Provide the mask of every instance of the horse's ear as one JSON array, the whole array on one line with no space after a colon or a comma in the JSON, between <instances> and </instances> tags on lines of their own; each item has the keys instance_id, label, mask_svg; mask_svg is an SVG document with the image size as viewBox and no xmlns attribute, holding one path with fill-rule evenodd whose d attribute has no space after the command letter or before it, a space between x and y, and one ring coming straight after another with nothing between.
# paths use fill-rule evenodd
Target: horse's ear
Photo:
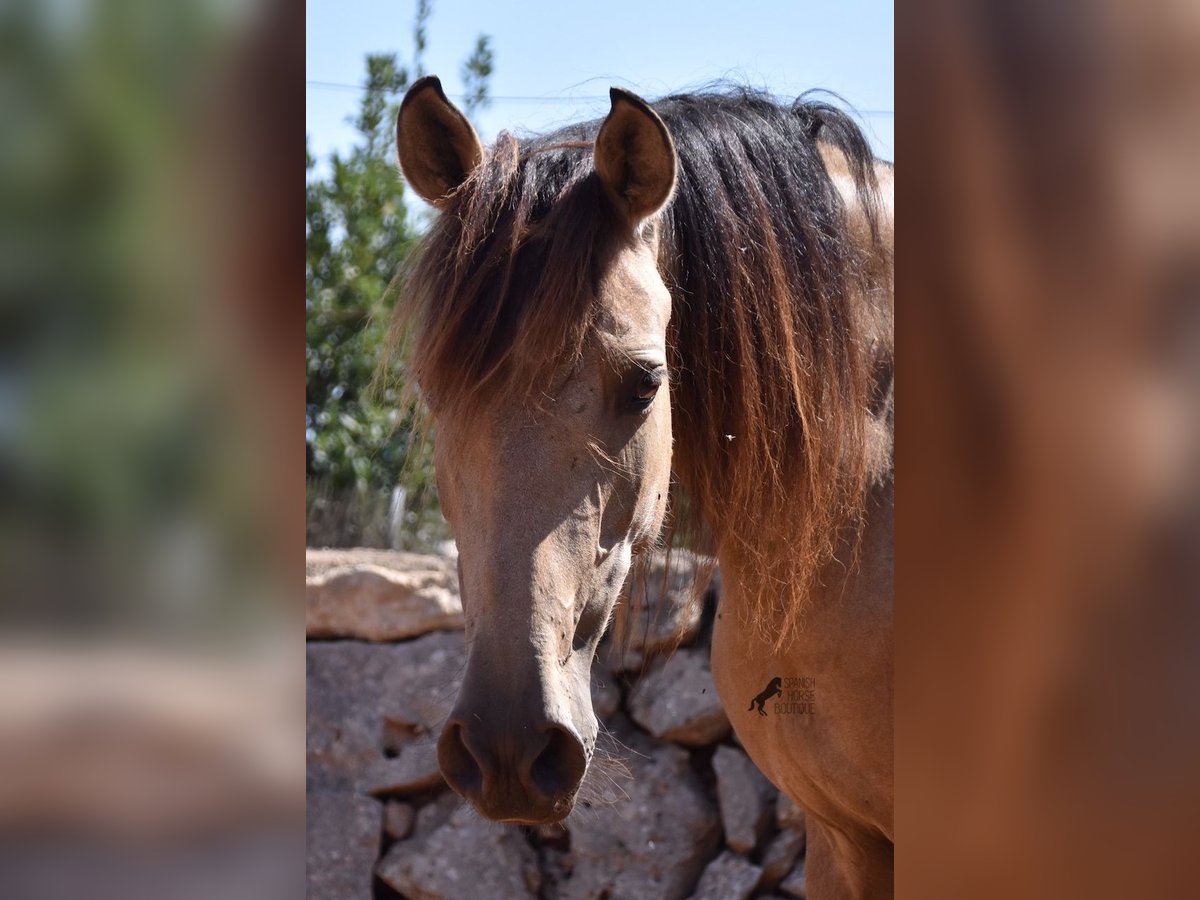
<instances>
[{"instance_id":1,"label":"horse's ear","mask_svg":"<svg viewBox=\"0 0 1200 900\"><path fill-rule=\"evenodd\" d=\"M439 208L444 206L450 194L461 185L483 158L483 148L476 133L468 120L446 97L439 79L435 76L425 76L414 83L404 96L397 119L397 146L400 165L406 180L423 199Z\"/></svg>"},{"instance_id":2,"label":"horse's ear","mask_svg":"<svg viewBox=\"0 0 1200 900\"><path fill-rule=\"evenodd\" d=\"M671 197L676 182L677 162L673 142L663 121L646 102L630 92L614 87L610 91L611 109L596 138L595 153L595 169L608 191L634 225L662 209Z\"/></svg>"}]
</instances>

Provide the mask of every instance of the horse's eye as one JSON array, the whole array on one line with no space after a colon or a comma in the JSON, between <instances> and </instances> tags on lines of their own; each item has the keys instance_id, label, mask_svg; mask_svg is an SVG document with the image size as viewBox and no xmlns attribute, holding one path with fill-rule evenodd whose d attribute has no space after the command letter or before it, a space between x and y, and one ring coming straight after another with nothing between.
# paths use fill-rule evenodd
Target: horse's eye
<instances>
[{"instance_id":1,"label":"horse's eye","mask_svg":"<svg viewBox=\"0 0 1200 900\"><path fill-rule=\"evenodd\" d=\"M665 370L661 367L643 371L635 382L632 400L632 406L637 411L643 411L649 408L664 380Z\"/></svg>"}]
</instances>

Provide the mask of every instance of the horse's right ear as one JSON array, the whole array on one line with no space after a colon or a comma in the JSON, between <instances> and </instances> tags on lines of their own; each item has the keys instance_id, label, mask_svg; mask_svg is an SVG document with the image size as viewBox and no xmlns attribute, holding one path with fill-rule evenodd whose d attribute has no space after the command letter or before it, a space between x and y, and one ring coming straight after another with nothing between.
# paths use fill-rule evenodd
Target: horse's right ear
<instances>
[{"instance_id":1,"label":"horse's right ear","mask_svg":"<svg viewBox=\"0 0 1200 900\"><path fill-rule=\"evenodd\" d=\"M435 76L425 76L414 83L404 96L397 119L397 146L400 166L406 180L423 199L440 208L445 206L451 193L461 185L483 158L483 148L476 133L468 120L446 97L439 79Z\"/></svg>"}]
</instances>

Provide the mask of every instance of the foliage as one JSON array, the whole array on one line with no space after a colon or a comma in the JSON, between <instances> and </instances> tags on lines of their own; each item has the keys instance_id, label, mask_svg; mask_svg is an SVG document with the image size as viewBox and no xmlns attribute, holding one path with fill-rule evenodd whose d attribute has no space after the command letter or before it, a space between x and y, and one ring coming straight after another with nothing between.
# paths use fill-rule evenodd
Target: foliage
<instances>
[{"instance_id":1,"label":"foliage","mask_svg":"<svg viewBox=\"0 0 1200 900\"><path fill-rule=\"evenodd\" d=\"M365 90L353 123L360 137L348 154L332 154L327 174L319 175L306 137L306 438L309 453L309 543L396 543L378 523L390 507L395 489L401 489L410 522L426 526L415 542L435 537L436 503L430 455L414 438L410 421L397 421L403 372L373 397L368 390L386 340L393 277L420 234L423 214L410 210L394 158L394 124L400 98L410 82L422 75L431 3L424 0L417 5L412 65L402 66L394 53L367 55ZM463 66L468 112L486 106L493 59L487 36L481 36Z\"/></svg>"},{"instance_id":2,"label":"foliage","mask_svg":"<svg viewBox=\"0 0 1200 900\"><path fill-rule=\"evenodd\" d=\"M493 70L494 59L489 37L485 35L478 36L476 45L471 54L464 62L460 71L460 76L464 86L464 106L468 117L480 108L486 108L490 101L488 92L490 76Z\"/></svg>"},{"instance_id":3,"label":"foliage","mask_svg":"<svg viewBox=\"0 0 1200 900\"><path fill-rule=\"evenodd\" d=\"M267 523L279 518L279 495L259 468L261 443L242 426L253 410L270 429L275 411L256 406L269 392L271 352L254 352L249 324L272 305L274 258L248 265L242 228L274 221L269 214L240 209L262 146L254 100L270 91L274 72L248 88L230 75L261 69L252 18L204 0L132 0L66 5L23 0L0 10L0 420L0 629L13 638L26 628L57 634L222 639L252 622L271 623L277 596L267 588L273 561ZM258 309L239 303L249 282L267 291Z\"/></svg>"}]
</instances>

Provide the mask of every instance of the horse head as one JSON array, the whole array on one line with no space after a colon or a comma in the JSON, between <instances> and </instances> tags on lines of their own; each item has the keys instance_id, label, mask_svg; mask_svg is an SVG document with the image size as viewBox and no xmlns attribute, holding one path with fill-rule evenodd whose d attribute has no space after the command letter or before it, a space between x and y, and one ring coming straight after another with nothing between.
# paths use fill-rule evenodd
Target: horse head
<instances>
[{"instance_id":1,"label":"horse head","mask_svg":"<svg viewBox=\"0 0 1200 900\"><path fill-rule=\"evenodd\" d=\"M397 138L401 168L413 190L442 211L413 278L430 289L419 324L413 370L430 405L437 432L435 462L441 507L456 536L469 651L461 692L440 736L437 758L446 781L490 820L530 824L557 821L569 813L593 755L598 728L590 696L590 666L635 556L657 540L665 511L671 465L672 425L666 339L672 301L659 269L657 215L673 196L677 162L671 138L657 114L633 94L613 89L611 110L592 141L528 150L504 135L486 152L468 121L447 99L435 77L414 83L400 107Z\"/></svg>"}]
</instances>

